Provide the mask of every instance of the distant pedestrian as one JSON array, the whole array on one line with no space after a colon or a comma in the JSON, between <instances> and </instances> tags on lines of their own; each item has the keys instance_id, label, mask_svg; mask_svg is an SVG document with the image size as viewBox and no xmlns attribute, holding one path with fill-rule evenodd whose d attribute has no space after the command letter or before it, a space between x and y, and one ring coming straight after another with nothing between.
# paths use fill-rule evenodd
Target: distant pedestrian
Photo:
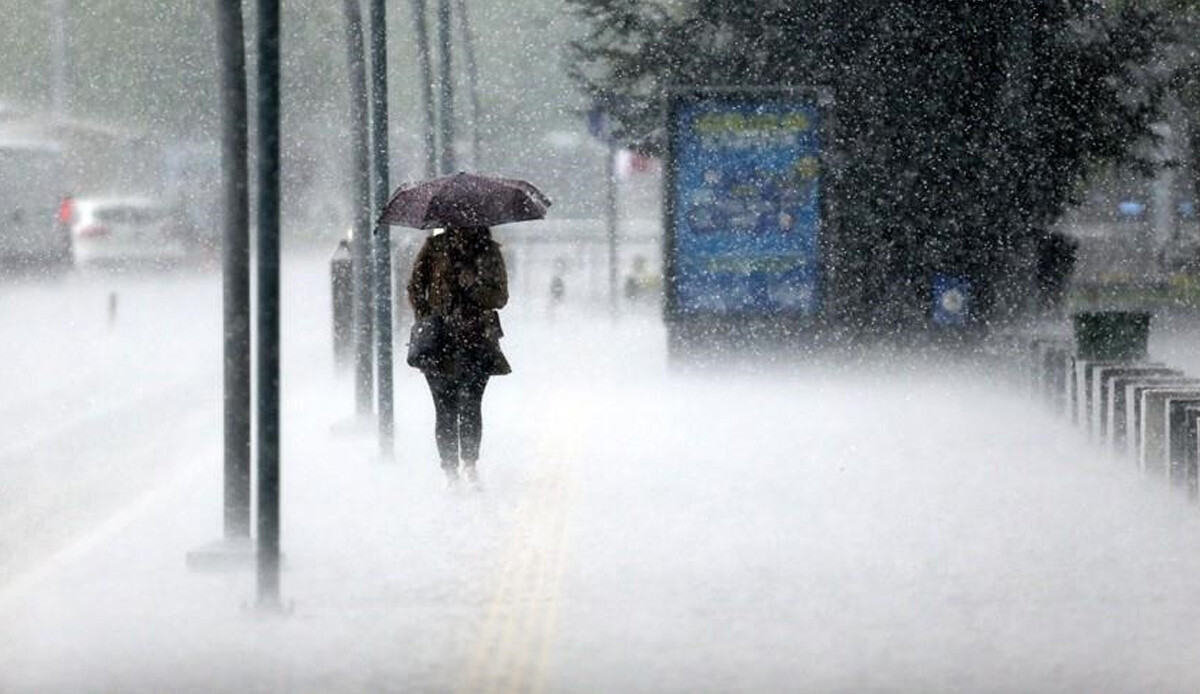
<instances>
[{"instance_id":1,"label":"distant pedestrian","mask_svg":"<svg viewBox=\"0 0 1200 694\"><path fill-rule=\"evenodd\" d=\"M644 298L652 287L653 281L647 268L646 257L639 255L634 257L631 270L626 278L624 288L625 297L632 302Z\"/></svg>"},{"instance_id":2,"label":"distant pedestrian","mask_svg":"<svg viewBox=\"0 0 1200 694\"><path fill-rule=\"evenodd\" d=\"M565 277L567 269L567 263L565 258L559 257L554 260L553 272L549 286L549 297L548 314L550 321L554 320L559 306L564 302L566 294L566 288Z\"/></svg>"},{"instance_id":3,"label":"distant pedestrian","mask_svg":"<svg viewBox=\"0 0 1200 694\"><path fill-rule=\"evenodd\" d=\"M433 399L436 418L435 435L442 466L449 486L457 485L461 476L473 485L478 485L477 465L482 435L482 397L490 376L511 373L511 368L500 347L502 332L498 310L506 305L508 298L507 272L499 244L493 240L487 227L448 226L443 233L429 237L417 254L407 288L408 297L416 319L438 317L441 325L440 340L434 361L423 369Z\"/></svg>"}]
</instances>

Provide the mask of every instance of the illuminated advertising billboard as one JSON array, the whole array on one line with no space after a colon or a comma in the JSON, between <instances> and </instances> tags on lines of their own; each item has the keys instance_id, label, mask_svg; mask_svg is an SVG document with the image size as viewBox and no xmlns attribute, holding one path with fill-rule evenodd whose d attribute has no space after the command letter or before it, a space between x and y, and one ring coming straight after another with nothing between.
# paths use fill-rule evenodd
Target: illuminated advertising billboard
<instances>
[{"instance_id":1,"label":"illuminated advertising billboard","mask_svg":"<svg viewBox=\"0 0 1200 694\"><path fill-rule=\"evenodd\" d=\"M799 91L749 91L679 93L673 97L668 108L669 144L667 190L667 317L692 316L734 317L774 315L813 316L820 307L821 166L820 113L816 97Z\"/></svg>"}]
</instances>

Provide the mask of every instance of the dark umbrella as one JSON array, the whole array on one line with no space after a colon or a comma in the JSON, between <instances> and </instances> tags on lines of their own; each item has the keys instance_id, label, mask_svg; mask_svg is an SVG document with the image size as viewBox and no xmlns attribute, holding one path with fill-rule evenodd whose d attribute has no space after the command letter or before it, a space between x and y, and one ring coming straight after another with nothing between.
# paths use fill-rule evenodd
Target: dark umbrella
<instances>
[{"instance_id":1,"label":"dark umbrella","mask_svg":"<svg viewBox=\"0 0 1200 694\"><path fill-rule=\"evenodd\" d=\"M380 219L382 223L425 229L449 226L493 226L513 222L542 219L551 203L543 193L527 181L490 177L460 172L455 174L404 185L397 189L390 199Z\"/></svg>"}]
</instances>

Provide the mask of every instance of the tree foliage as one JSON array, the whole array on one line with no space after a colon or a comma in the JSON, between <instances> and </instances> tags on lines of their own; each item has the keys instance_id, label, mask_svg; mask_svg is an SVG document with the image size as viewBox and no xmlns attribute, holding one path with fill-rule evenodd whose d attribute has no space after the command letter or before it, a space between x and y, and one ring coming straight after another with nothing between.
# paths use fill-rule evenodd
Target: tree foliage
<instances>
[{"instance_id":1,"label":"tree foliage","mask_svg":"<svg viewBox=\"0 0 1200 694\"><path fill-rule=\"evenodd\" d=\"M652 152L662 148L661 98L671 85L783 85L824 87L832 94L826 179L829 215L825 243L833 311L854 324L894 330L925 321L930 279L935 272L968 276L976 288L978 315L985 320L1014 314L1025 301L1037 238L1059 216L1091 169L1107 161L1148 167L1156 120L1168 75L1158 62L1167 37L1158 15L1134 3L1112 10L1086 0L1015 0L1003 3L902 1L758 0L737 3L709 0L650 3L633 0L567 0L590 25L590 34L573 45L572 75L595 100L613 104L620 136Z\"/></svg>"},{"instance_id":2,"label":"tree foliage","mask_svg":"<svg viewBox=\"0 0 1200 694\"><path fill-rule=\"evenodd\" d=\"M1200 202L1200 0L1162 0L1162 8L1170 19L1174 41L1174 45L1168 59L1173 68L1171 91L1179 107L1179 122L1186 145L1191 166L1191 195L1193 203Z\"/></svg>"}]
</instances>

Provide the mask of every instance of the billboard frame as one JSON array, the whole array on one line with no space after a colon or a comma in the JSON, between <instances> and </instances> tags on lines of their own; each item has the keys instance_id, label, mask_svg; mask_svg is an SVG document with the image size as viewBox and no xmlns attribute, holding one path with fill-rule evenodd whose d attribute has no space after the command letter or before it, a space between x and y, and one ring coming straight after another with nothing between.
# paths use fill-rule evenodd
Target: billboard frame
<instances>
[{"instance_id":1,"label":"billboard frame","mask_svg":"<svg viewBox=\"0 0 1200 694\"><path fill-rule=\"evenodd\" d=\"M812 334L824 322L828 287L829 220L831 122L830 109L833 100L828 89L812 86L676 86L668 88L662 103L662 118L665 136L663 188L663 313L672 349L694 342L694 337L743 337L750 340L771 337L789 338L799 334ZM817 202L816 266L814 270L818 299L813 312L783 311L755 313L724 313L681 309L679 298L679 259L677 255L676 203L675 190L679 175L677 126L675 115L681 107L707 100L724 98L733 101L752 102L756 100L789 101L807 101L816 109L818 116L816 132L819 144L817 152L819 190Z\"/></svg>"}]
</instances>

